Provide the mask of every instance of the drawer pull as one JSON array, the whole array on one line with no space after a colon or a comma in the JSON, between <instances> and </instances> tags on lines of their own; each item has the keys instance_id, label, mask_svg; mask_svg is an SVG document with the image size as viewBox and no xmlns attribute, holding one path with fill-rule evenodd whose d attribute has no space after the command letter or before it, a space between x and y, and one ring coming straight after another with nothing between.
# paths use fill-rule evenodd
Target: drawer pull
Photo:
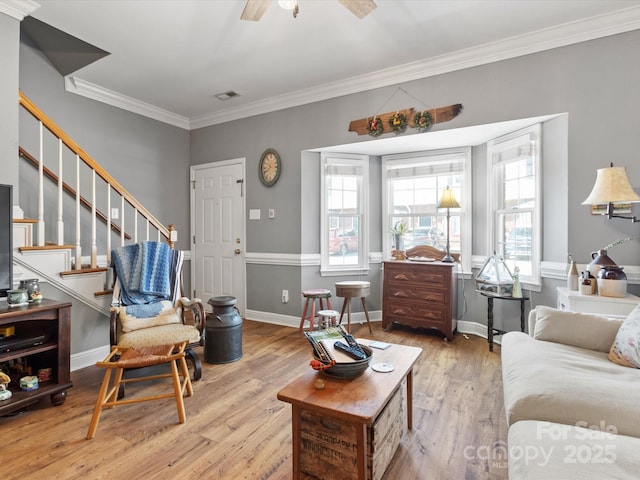
<instances>
[{"instance_id":1,"label":"drawer pull","mask_svg":"<svg viewBox=\"0 0 640 480\"><path fill-rule=\"evenodd\" d=\"M397 309L396 309L391 313L398 315L407 315L407 311L403 309L399 308Z\"/></svg>"},{"instance_id":2,"label":"drawer pull","mask_svg":"<svg viewBox=\"0 0 640 480\"><path fill-rule=\"evenodd\" d=\"M423 296L423 299L429 301L439 301L442 299L441 295L429 294L427 294Z\"/></svg>"},{"instance_id":3,"label":"drawer pull","mask_svg":"<svg viewBox=\"0 0 640 480\"><path fill-rule=\"evenodd\" d=\"M398 291L394 293L394 297L398 297L407 298L409 297L406 292L402 291Z\"/></svg>"},{"instance_id":4,"label":"drawer pull","mask_svg":"<svg viewBox=\"0 0 640 480\"><path fill-rule=\"evenodd\" d=\"M406 275L401 273L402 274L396 274L394 277L394 279L399 280L409 280L409 279Z\"/></svg>"}]
</instances>

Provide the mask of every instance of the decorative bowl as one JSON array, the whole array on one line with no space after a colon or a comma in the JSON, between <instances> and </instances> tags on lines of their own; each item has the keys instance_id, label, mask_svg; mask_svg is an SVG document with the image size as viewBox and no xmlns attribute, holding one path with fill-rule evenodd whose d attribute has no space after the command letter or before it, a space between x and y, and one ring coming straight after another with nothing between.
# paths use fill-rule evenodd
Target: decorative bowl
<instances>
[{"instance_id":1,"label":"decorative bowl","mask_svg":"<svg viewBox=\"0 0 640 480\"><path fill-rule=\"evenodd\" d=\"M370 347L360 344L360 346L364 351L367 356L364 360L355 360L352 362L338 362L332 366L321 371L329 377L345 379L353 379L365 372L373 355L373 351ZM313 355L315 360L321 361L314 351Z\"/></svg>"},{"instance_id":2,"label":"decorative bowl","mask_svg":"<svg viewBox=\"0 0 640 480\"><path fill-rule=\"evenodd\" d=\"M13 289L7 291L7 302L9 306L18 306L28 304L28 291L25 289Z\"/></svg>"}]
</instances>

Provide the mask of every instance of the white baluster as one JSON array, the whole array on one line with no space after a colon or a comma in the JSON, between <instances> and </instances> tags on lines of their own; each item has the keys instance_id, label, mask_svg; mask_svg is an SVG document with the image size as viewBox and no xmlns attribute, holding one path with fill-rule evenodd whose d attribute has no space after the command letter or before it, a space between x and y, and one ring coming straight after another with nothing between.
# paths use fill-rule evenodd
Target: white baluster
<instances>
[{"instance_id":1,"label":"white baluster","mask_svg":"<svg viewBox=\"0 0 640 480\"><path fill-rule=\"evenodd\" d=\"M111 239L112 231L111 224L112 226L111 205L111 185L107 182L107 222L106 245L106 267L107 269L105 281L105 290L110 290L113 282L112 271L110 267L111 263Z\"/></svg>"},{"instance_id":2,"label":"white baluster","mask_svg":"<svg viewBox=\"0 0 640 480\"><path fill-rule=\"evenodd\" d=\"M97 268L97 250L96 227L96 204L97 200L96 195L96 174L95 170L92 170L92 192L91 199L92 197L91 222L91 268Z\"/></svg>"},{"instance_id":3,"label":"white baluster","mask_svg":"<svg viewBox=\"0 0 640 480\"><path fill-rule=\"evenodd\" d=\"M137 208L134 207L134 243L138 243L138 212Z\"/></svg>"},{"instance_id":4,"label":"white baluster","mask_svg":"<svg viewBox=\"0 0 640 480\"><path fill-rule=\"evenodd\" d=\"M45 232L44 209L43 173L44 164L43 129L43 124L40 120L39 125L39 156L38 179L38 212L37 235L37 246L45 246Z\"/></svg>"},{"instance_id":5,"label":"white baluster","mask_svg":"<svg viewBox=\"0 0 640 480\"><path fill-rule=\"evenodd\" d=\"M80 157L76 153L76 201L75 216L76 220L75 225L75 269L80 271L81 267L82 248L81 245L81 224L80 195L81 180L80 177Z\"/></svg>"},{"instance_id":6,"label":"white baluster","mask_svg":"<svg viewBox=\"0 0 640 480\"><path fill-rule=\"evenodd\" d=\"M150 229L150 223L148 219L146 219L146 240L149 241L150 239L150 232L149 227Z\"/></svg>"},{"instance_id":7,"label":"white baluster","mask_svg":"<svg viewBox=\"0 0 640 480\"><path fill-rule=\"evenodd\" d=\"M58 207L57 230L57 245L64 245L64 233L63 210L63 166L62 159L63 143L61 139L59 139L58 158Z\"/></svg>"},{"instance_id":8,"label":"white baluster","mask_svg":"<svg viewBox=\"0 0 640 480\"><path fill-rule=\"evenodd\" d=\"M124 209L125 205L125 200L123 196L121 198L121 210L120 215L121 221L120 226L121 224L121 246L125 246L125 213Z\"/></svg>"}]
</instances>

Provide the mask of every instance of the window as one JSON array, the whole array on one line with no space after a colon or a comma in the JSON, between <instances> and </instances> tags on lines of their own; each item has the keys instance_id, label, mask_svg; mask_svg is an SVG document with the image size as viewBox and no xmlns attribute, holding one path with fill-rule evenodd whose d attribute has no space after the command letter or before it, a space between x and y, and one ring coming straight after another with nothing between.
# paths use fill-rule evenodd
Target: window
<instances>
[{"instance_id":1,"label":"window","mask_svg":"<svg viewBox=\"0 0 640 480\"><path fill-rule=\"evenodd\" d=\"M518 268L522 282L540 286L540 256L541 228L540 224L541 198L540 145L541 129L539 124L491 141L488 145L490 207L491 243L502 257L512 273Z\"/></svg>"},{"instance_id":2,"label":"window","mask_svg":"<svg viewBox=\"0 0 640 480\"><path fill-rule=\"evenodd\" d=\"M471 210L469 205L471 197L471 148L462 148L398 155L383 156L383 191L385 196L383 218L384 229L383 246L384 252L391 252L393 248L393 236L390 231L399 222L405 223L407 230L403 236L404 250L417 245L430 245L442 250L446 249L447 233L447 220L446 209L438 209L437 205L443 192L449 185L462 208L450 210L450 251L460 253L464 270L471 271Z\"/></svg>"},{"instance_id":3,"label":"window","mask_svg":"<svg viewBox=\"0 0 640 480\"><path fill-rule=\"evenodd\" d=\"M321 269L323 273L332 272L339 274L368 269L367 215L368 181L368 157L364 155L347 155L323 154L321 158L322 176L321 208L323 213L321 224L321 250L322 264Z\"/></svg>"}]
</instances>

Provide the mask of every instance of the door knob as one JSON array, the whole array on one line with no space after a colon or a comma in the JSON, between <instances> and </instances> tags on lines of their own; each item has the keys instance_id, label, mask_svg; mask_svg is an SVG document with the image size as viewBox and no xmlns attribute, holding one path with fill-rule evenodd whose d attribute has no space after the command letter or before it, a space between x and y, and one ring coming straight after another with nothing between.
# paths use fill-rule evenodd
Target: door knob
<instances>
[{"instance_id":1,"label":"door knob","mask_svg":"<svg viewBox=\"0 0 640 480\"><path fill-rule=\"evenodd\" d=\"M241 251L239 248L234 250L234 254L238 255L242 252Z\"/></svg>"}]
</instances>

